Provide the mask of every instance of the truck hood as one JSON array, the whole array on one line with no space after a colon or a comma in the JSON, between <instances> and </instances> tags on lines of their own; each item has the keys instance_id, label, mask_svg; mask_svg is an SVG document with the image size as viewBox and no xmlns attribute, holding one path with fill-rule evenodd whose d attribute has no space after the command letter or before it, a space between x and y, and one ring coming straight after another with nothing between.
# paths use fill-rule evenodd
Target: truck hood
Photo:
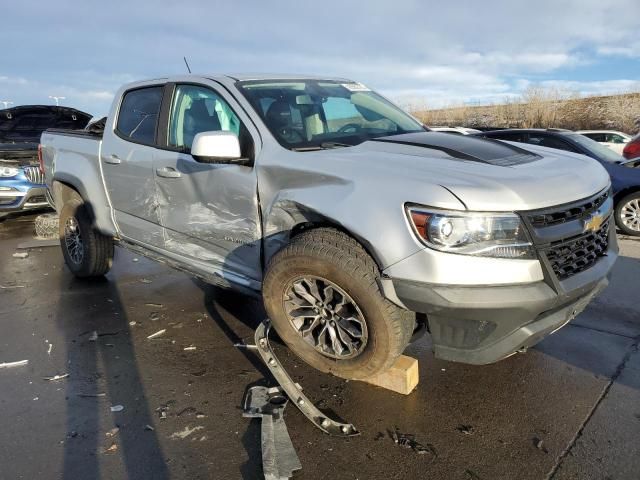
<instances>
[{"instance_id":1,"label":"truck hood","mask_svg":"<svg viewBox=\"0 0 640 480\"><path fill-rule=\"evenodd\" d=\"M499 141L495 140L433 132L423 132L385 137L365 142L355 147L330 151L345 159L361 162L363 168L382 170L388 179L402 182L403 177L429 185L439 185L449 190L470 210L483 211L507 211L536 209L567 203L590 196L606 188L610 184L609 175L599 162L585 156L548 148Z\"/></svg>"},{"instance_id":2,"label":"truck hood","mask_svg":"<svg viewBox=\"0 0 640 480\"><path fill-rule=\"evenodd\" d=\"M91 118L89 114L70 107L46 105L24 105L0 110L0 142L7 143L38 143L42 132L49 128L81 129L85 127Z\"/></svg>"}]
</instances>

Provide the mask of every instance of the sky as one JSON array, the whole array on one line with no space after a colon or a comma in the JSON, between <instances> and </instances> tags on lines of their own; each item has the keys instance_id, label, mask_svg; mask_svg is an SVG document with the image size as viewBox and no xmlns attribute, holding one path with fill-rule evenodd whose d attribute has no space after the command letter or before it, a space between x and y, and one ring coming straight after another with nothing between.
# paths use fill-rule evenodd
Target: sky
<instances>
[{"instance_id":1,"label":"sky","mask_svg":"<svg viewBox=\"0 0 640 480\"><path fill-rule=\"evenodd\" d=\"M0 101L12 101L15 105L56 103L48 96L65 96L60 102L98 116L107 114L115 90L124 82L187 73L182 56L186 56L194 73L285 73L348 77L361 82L405 106L436 108L450 105L499 103L519 95L531 86L553 87L565 92L589 95L640 91L640 0L591 0L469 1L369 0L365 2L324 0L318 2L266 0L224 1L104 0L6 1L2 7L0 35Z\"/></svg>"}]
</instances>

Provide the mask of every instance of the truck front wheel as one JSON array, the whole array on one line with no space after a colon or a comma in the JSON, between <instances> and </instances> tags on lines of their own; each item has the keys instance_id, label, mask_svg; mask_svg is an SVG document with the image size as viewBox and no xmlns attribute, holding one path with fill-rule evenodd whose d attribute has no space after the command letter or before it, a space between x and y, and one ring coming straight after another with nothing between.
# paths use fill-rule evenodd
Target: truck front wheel
<instances>
[{"instance_id":1,"label":"truck front wheel","mask_svg":"<svg viewBox=\"0 0 640 480\"><path fill-rule=\"evenodd\" d=\"M415 325L415 315L398 307L383 297L378 284L379 274L377 266L361 245L349 236L335 229L320 228L301 233L270 260L264 280L263 293L266 310L278 334L291 350L307 363L320 370L348 379L362 379L388 369L407 346Z\"/></svg>"},{"instance_id":2,"label":"truck front wheel","mask_svg":"<svg viewBox=\"0 0 640 480\"><path fill-rule=\"evenodd\" d=\"M114 251L113 239L98 232L93 226L85 204L80 199L71 199L65 203L60 213L59 224L59 235L61 247L65 261L68 267L75 276L83 278L103 276L111 269Z\"/></svg>"}]
</instances>

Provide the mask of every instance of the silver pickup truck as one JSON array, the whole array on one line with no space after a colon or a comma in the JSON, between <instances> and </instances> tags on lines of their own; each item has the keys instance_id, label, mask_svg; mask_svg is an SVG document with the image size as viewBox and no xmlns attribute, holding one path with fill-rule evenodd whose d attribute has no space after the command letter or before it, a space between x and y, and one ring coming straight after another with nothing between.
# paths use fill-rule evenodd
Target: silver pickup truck
<instances>
[{"instance_id":1,"label":"silver pickup truck","mask_svg":"<svg viewBox=\"0 0 640 480\"><path fill-rule=\"evenodd\" d=\"M46 182L60 215L60 244L68 267L78 277L104 275L111 267L115 242L213 283L261 295L277 333L292 350L313 367L347 378L365 378L389 367L421 328L429 331L437 358L476 364L492 363L529 347L573 319L605 286L618 251L613 223L609 176L597 162L584 156L546 148L431 132L409 115L362 84L344 79L273 76L189 76L144 81L127 85L118 92L102 132L47 130L41 139Z\"/></svg>"}]
</instances>

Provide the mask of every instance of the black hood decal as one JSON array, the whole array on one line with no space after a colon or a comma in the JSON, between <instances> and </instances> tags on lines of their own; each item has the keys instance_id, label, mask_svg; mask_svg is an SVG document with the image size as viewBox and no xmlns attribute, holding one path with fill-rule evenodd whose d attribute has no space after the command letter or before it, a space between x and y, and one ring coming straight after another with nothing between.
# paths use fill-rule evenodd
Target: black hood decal
<instances>
[{"instance_id":1,"label":"black hood decal","mask_svg":"<svg viewBox=\"0 0 640 480\"><path fill-rule=\"evenodd\" d=\"M484 138L437 132L419 132L376 138L371 141L392 143L425 148L441 151L454 158L462 160L474 161L499 166L507 167L525 164L541 159L541 156L521 148L498 141Z\"/></svg>"}]
</instances>

